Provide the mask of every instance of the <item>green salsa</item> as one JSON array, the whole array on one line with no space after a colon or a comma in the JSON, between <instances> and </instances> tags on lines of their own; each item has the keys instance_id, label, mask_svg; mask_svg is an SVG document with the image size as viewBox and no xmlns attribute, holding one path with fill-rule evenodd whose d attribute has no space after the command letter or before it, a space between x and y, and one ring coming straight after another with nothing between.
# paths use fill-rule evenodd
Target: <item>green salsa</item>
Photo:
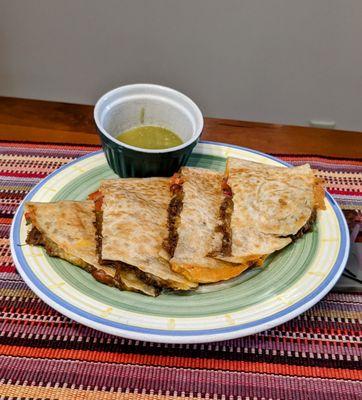
<instances>
[{"instance_id":1,"label":"green salsa","mask_svg":"<svg viewBox=\"0 0 362 400\"><path fill-rule=\"evenodd\" d=\"M141 148L148 149L165 149L178 146L183 143L179 136L175 133L168 129L162 127L149 125L140 126L121 133L116 138L120 141L126 144Z\"/></svg>"}]
</instances>

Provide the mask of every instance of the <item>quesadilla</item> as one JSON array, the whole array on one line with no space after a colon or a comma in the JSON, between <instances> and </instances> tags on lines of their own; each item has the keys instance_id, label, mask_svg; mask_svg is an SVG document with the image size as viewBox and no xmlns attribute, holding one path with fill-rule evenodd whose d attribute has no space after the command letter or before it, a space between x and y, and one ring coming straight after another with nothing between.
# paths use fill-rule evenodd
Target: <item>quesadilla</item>
<instances>
[{"instance_id":1,"label":"quesadilla","mask_svg":"<svg viewBox=\"0 0 362 400\"><path fill-rule=\"evenodd\" d=\"M169 232L164 244L171 266L174 271L183 275L190 280L201 283L210 283L229 279L238 275L251 265L245 264L234 264L218 260L209 256L214 231L218 221L219 209L223 201L222 183L223 175L214 171L198 168L182 167L180 174L175 174L171 181L172 198L168 210L168 224ZM221 247L222 237L219 237Z\"/></svg>"},{"instance_id":2,"label":"quesadilla","mask_svg":"<svg viewBox=\"0 0 362 400\"><path fill-rule=\"evenodd\" d=\"M27 223L32 225L25 242L31 245L36 245L43 246L49 255L61 258L78 266L91 273L94 278L104 284L117 287L122 290L137 291L152 296L157 295L157 289L139 279L135 273L127 268L108 266L101 266L98 262L96 251L95 213L93 201L60 201L51 203L27 203L25 206L25 216Z\"/></svg>"},{"instance_id":3,"label":"quesadilla","mask_svg":"<svg viewBox=\"0 0 362 400\"><path fill-rule=\"evenodd\" d=\"M99 191L100 195L97 201L97 228L101 262L104 263L121 262L135 268L152 282L160 286L172 288L178 290L187 290L197 287L196 283L171 270L169 262L160 256L163 238L167 235L167 209L170 198L168 182L167 178L131 178L102 181Z\"/></svg>"},{"instance_id":4,"label":"quesadilla","mask_svg":"<svg viewBox=\"0 0 362 400\"><path fill-rule=\"evenodd\" d=\"M220 211L219 225L227 228L215 231L212 254L219 259L226 261L237 263L258 259L284 247L311 229L316 218L317 210L324 208L324 190L308 164L291 168L277 167L233 158L229 158L227 162L225 187L226 195L233 210L225 217ZM220 240L224 245L220 245Z\"/></svg>"}]
</instances>

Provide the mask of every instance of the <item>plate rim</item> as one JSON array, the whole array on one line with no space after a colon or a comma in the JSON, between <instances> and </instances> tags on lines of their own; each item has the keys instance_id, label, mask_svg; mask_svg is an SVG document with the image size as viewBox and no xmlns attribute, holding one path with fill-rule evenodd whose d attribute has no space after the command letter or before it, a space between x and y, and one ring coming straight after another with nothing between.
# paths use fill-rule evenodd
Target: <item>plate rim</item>
<instances>
[{"instance_id":1,"label":"plate rim","mask_svg":"<svg viewBox=\"0 0 362 400\"><path fill-rule=\"evenodd\" d=\"M337 257L333 266L328 274L313 291L285 309L258 320L226 327L192 331L184 330L168 330L133 326L99 317L77 307L53 292L36 276L28 265L22 253L17 251L16 239L20 232L24 203L33 197L47 181L67 168L88 158L93 157L104 152L100 150L80 157L62 166L40 181L25 197L20 204L13 218L10 234L10 244L13 260L18 271L28 286L44 301L54 309L70 318L87 326L107 333L131 339L165 343L201 343L231 339L256 333L278 325L294 318L314 305L331 290L344 270L348 257L350 244L347 223L339 206L330 194L326 191L326 196L337 218L341 239ZM288 167L292 165L273 156L259 151L235 145L210 141L200 141L201 144L207 144L232 148L261 155Z\"/></svg>"}]
</instances>

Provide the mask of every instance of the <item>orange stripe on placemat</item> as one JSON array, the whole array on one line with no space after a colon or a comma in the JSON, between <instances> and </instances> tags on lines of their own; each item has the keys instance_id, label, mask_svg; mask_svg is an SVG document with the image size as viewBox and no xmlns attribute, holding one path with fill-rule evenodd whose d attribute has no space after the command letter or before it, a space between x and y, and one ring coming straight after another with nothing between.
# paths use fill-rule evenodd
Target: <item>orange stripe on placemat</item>
<instances>
[{"instance_id":1,"label":"orange stripe on placemat","mask_svg":"<svg viewBox=\"0 0 362 400\"><path fill-rule=\"evenodd\" d=\"M181 399L181 397L163 395L140 393L133 393L109 392L97 390L90 390L54 387L34 386L29 386L13 384L0 384L0 395L10 398L29 398L34 399L63 400L144 400L174 400Z\"/></svg>"},{"instance_id":2,"label":"orange stripe on placemat","mask_svg":"<svg viewBox=\"0 0 362 400\"><path fill-rule=\"evenodd\" d=\"M185 368L204 369L223 370L245 372L311 377L342 379L357 380L361 379L361 371L353 370L305 366L259 362L207 359L180 357L170 357L155 355L113 353L67 349L46 349L30 347L5 345L1 347L0 354L8 356L12 356L38 358L61 359L99 362L159 366Z\"/></svg>"},{"instance_id":3,"label":"orange stripe on placemat","mask_svg":"<svg viewBox=\"0 0 362 400\"><path fill-rule=\"evenodd\" d=\"M10 225L12 221L12 218L0 218L0 224L8 224Z\"/></svg>"}]
</instances>

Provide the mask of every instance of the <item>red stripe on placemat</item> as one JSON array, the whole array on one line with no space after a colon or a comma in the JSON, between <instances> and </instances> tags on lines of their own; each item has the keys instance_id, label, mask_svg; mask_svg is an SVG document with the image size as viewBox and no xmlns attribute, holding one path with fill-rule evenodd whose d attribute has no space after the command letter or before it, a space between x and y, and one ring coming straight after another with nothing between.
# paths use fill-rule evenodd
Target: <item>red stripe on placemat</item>
<instances>
[{"instance_id":1,"label":"red stripe on placemat","mask_svg":"<svg viewBox=\"0 0 362 400\"><path fill-rule=\"evenodd\" d=\"M13 266L8 265L8 266L6 265L4 266L0 266L0 272L5 273L11 273L15 271L15 267Z\"/></svg>"},{"instance_id":2,"label":"red stripe on placemat","mask_svg":"<svg viewBox=\"0 0 362 400\"><path fill-rule=\"evenodd\" d=\"M240 360L236 361L215 359L199 359L183 357L169 357L154 355L112 353L93 351L72 350L64 349L47 349L6 345L1 347L0 352L1 355L35 358L41 358L88 361L106 363L116 363L176 367L181 368L204 369L247 372L312 377L343 379L357 380L361 378L361 372L357 370L349 370L330 368L295 366L287 366L283 364L256 362L247 362Z\"/></svg>"},{"instance_id":3,"label":"red stripe on placemat","mask_svg":"<svg viewBox=\"0 0 362 400\"><path fill-rule=\"evenodd\" d=\"M0 174L2 176L10 177L23 178L43 178L47 176L49 174L43 173L36 172L38 173L31 172L27 172L23 173L19 172L13 172L1 171Z\"/></svg>"},{"instance_id":4,"label":"red stripe on placemat","mask_svg":"<svg viewBox=\"0 0 362 400\"><path fill-rule=\"evenodd\" d=\"M66 148L73 150L87 150L90 152L103 148L99 145L89 145L87 144L81 145L66 143L52 143L42 142L20 141L13 142L11 141L7 141L3 140L5 141L0 141L0 145L4 147L12 147L16 149L21 147L22 148L43 148L47 149Z\"/></svg>"},{"instance_id":5,"label":"red stripe on placemat","mask_svg":"<svg viewBox=\"0 0 362 400\"><path fill-rule=\"evenodd\" d=\"M333 194L349 196L361 196L361 191L359 190L345 190L331 189L332 188L328 189L328 192L333 195Z\"/></svg>"}]
</instances>

